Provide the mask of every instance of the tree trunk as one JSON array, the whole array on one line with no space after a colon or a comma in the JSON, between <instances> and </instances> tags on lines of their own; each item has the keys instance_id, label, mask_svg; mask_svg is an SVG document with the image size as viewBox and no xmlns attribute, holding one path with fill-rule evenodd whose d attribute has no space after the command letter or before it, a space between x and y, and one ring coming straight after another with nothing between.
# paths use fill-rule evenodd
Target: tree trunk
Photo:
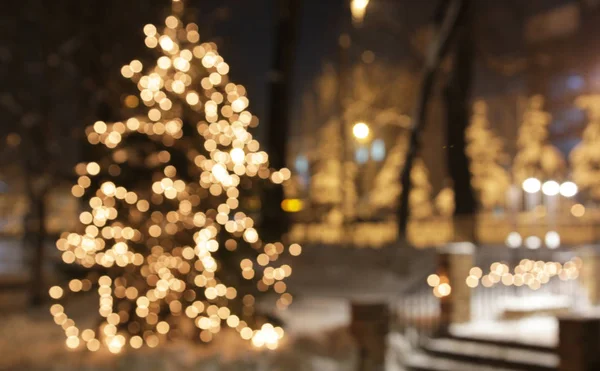
<instances>
[{"instance_id":1,"label":"tree trunk","mask_svg":"<svg viewBox=\"0 0 600 371\"><path fill-rule=\"evenodd\" d=\"M409 145L404 166L400 180L402 187L397 215L399 232L399 238L407 239L406 233L409 215L409 198L411 186L410 175L415 158L420 148L420 135L425 125L427 117L429 101L433 93L433 89L438 69L441 62L448 51L451 41L459 23L459 19L465 4L465 0L442 0L436 14L436 25L439 29L436 37L430 48L426 59L426 63L420 90L412 120L413 120Z\"/></svg>"},{"instance_id":2,"label":"tree trunk","mask_svg":"<svg viewBox=\"0 0 600 371\"><path fill-rule=\"evenodd\" d=\"M270 167L278 170L286 166L287 145L289 132L290 86L292 80L296 39L296 30L300 15L300 0L275 0L275 12L276 16L275 25L276 36L273 66L270 79L270 102L267 137L267 145ZM268 184L263 191L262 200L262 236L268 240L280 240L289 228L289 216L281 209L281 203L284 198L283 186L275 184Z\"/></svg>"},{"instance_id":3,"label":"tree trunk","mask_svg":"<svg viewBox=\"0 0 600 371\"><path fill-rule=\"evenodd\" d=\"M453 182L455 206L454 216L455 232L455 239L471 241L474 239L474 215L476 211L476 201L471 183L471 174L469 168L469 159L466 153L466 141L465 134L469 121L470 93L473 71L474 53L471 23L472 11L470 2L466 0L463 15L463 20L457 31L457 35L451 74L444 91L446 114L447 163L449 174Z\"/></svg>"},{"instance_id":4,"label":"tree trunk","mask_svg":"<svg viewBox=\"0 0 600 371\"><path fill-rule=\"evenodd\" d=\"M40 306L44 301L45 290L44 277L44 262L45 254L44 247L47 235L46 222L46 198L45 193L32 197L30 201L33 215L33 228L29 231L35 235L29 237L31 242L31 250L33 254L31 258L31 284L30 303L34 306Z\"/></svg>"}]
</instances>

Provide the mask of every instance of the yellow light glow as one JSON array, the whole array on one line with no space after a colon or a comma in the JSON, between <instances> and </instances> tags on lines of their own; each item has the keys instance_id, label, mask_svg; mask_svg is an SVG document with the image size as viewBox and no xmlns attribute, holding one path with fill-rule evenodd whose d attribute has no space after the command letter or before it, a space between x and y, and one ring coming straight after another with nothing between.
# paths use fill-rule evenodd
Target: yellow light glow
<instances>
[{"instance_id":1,"label":"yellow light glow","mask_svg":"<svg viewBox=\"0 0 600 371\"><path fill-rule=\"evenodd\" d=\"M366 9L369 3L369 0L352 0L351 3L351 11L353 20L356 24L360 25L364 19L366 13Z\"/></svg>"},{"instance_id":2,"label":"yellow light glow","mask_svg":"<svg viewBox=\"0 0 600 371\"><path fill-rule=\"evenodd\" d=\"M298 199L286 199L282 201L281 206L284 211L288 212L293 213L301 211L304 207L304 204L302 200Z\"/></svg>"},{"instance_id":3,"label":"yellow light glow","mask_svg":"<svg viewBox=\"0 0 600 371\"><path fill-rule=\"evenodd\" d=\"M352 131L355 138L362 140L367 139L370 133L370 130L368 125L362 122L361 122L354 124Z\"/></svg>"}]
</instances>

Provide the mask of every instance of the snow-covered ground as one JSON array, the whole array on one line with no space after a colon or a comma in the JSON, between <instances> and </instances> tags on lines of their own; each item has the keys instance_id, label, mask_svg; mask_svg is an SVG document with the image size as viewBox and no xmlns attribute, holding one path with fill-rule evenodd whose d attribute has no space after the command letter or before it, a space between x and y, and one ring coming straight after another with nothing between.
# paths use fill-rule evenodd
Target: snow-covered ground
<instances>
[{"instance_id":1,"label":"snow-covered ground","mask_svg":"<svg viewBox=\"0 0 600 371\"><path fill-rule=\"evenodd\" d=\"M209 347L178 343L152 350L148 349L134 352L117 357L104 353L72 352L65 350L63 330L54 324L47 310L6 315L0 321L0 370L63 371L79 370L96 371L118 370L171 371L272 371L276 370L297 371L338 371L355 370L356 351L352 338L346 329L350 321L350 302L355 301L386 301L392 305L403 300L410 312L420 316L436 314L439 308L435 300L424 300L420 297L401 297L404 288L414 286L410 280L424 283L429 263L436 262L431 256L425 259L413 258L408 252L390 249L372 250L306 248L301 257L289 262L294 271L288 285L295 296L293 304L285 311L274 313L284 319L287 338L277 352L259 352L235 334L221 333ZM558 337L558 325L555 318L535 316L513 321L503 321L497 314L506 310L529 311L533 313L549 307L559 309L571 305L570 299L552 294L552 286L548 285L547 292L540 290L544 297L519 296L514 298L506 297L517 293L507 289L498 289L499 295L489 295L491 291L479 290L472 296L474 321L468 324L453 326L451 330L457 336L518 342L554 347ZM392 371L413 352L404 338L397 334L391 334L389 339L390 351L386 370ZM70 303L76 308L73 317L78 324L84 324L97 310L97 299L87 300L81 297L82 303ZM498 313L488 317L490 306ZM410 305L419 306L419 311L412 311ZM428 288L424 293L431 299L431 293ZM269 307L270 300L264 300L263 304Z\"/></svg>"},{"instance_id":2,"label":"snow-covered ground","mask_svg":"<svg viewBox=\"0 0 600 371\"><path fill-rule=\"evenodd\" d=\"M555 317L547 316L535 316L512 321L490 320L475 321L464 324L456 324L451 326L450 330L452 334L461 337L476 338L528 344L550 347L555 347L558 343L558 321Z\"/></svg>"}]
</instances>

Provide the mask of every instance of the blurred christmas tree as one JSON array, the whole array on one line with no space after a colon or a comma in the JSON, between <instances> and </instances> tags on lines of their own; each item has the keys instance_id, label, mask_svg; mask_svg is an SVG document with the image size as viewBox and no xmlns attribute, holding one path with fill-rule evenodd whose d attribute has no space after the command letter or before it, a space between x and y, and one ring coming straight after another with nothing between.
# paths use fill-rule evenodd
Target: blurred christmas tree
<instances>
[{"instance_id":1,"label":"blurred christmas tree","mask_svg":"<svg viewBox=\"0 0 600 371\"><path fill-rule=\"evenodd\" d=\"M313 166L310 187L310 201L317 205L329 205L330 209L338 209L333 214L342 213L350 219L357 217L365 218L380 217L382 210L394 210L400 187L397 174L403 164L406 145L406 129L410 120L404 113L409 111L412 103L412 94L416 85L415 76L407 66L394 66L367 59L368 63L359 63L348 69L346 78L352 78L348 91L341 98L338 93L339 72L329 65L325 65L321 76L317 79L314 90L305 95L302 116L303 125L315 125L319 128L308 128L304 135L314 142L314 132L318 130L319 134L310 154ZM386 158L377 160L367 158L363 163L357 165L356 154L360 149L368 151L375 139L391 148L389 152L381 154ZM372 133L371 137L361 142L352 136L351 130L355 123L366 121ZM345 131L345 142L340 138L343 124ZM368 56L375 58L372 52L367 52ZM343 116L340 124L340 109ZM342 168L342 156L345 164ZM362 187L357 187L357 183L361 183ZM382 167L378 161L383 161Z\"/></svg>"},{"instance_id":2,"label":"blurred christmas tree","mask_svg":"<svg viewBox=\"0 0 600 371\"><path fill-rule=\"evenodd\" d=\"M331 121L325 124L319 131L319 138L325 138L317 143L317 155L318 161L315 162L314 173L311 180L310 191L311 201L317 204L326 204L337 205L341 203L342 196L340 191L341 169L341 163L342 145L339 133L339 123Z\"/></svg>"},{"instance_id":3,"label":"blurred christmas tree","mask_svg":"<svg viewBox=\"0 0 600 371\"><path fill-rule=\"evenodd\" d=\"M369 205L373 213L377 213L383 210L387 210L392 211L396 209L399 197L402 190L401 184L398 180L398 175L404 165L407 147L407 138L404 136L398 136L396 143L389 152L386 157L382 167L375 177L372 190L369 195Z\"/></svg>"},{"instance_id":4,"label":"blurred christmas tree","mask_svg":"<svg viewBox=\"0 0 600 371\"><path fill-rule=\"evenodd\" d=\"M256 199L253 185L257 177L280 183L290 178L289 169L274 170L268 168L268 157L248 130L259 122L247 109L249 103L244 87L230 82L227 75L229 68L213 43L200 43L197 24L182 24L183 3L173 0L173 14L167 17L162 32L149 23L144 28L146 46L161 52L155 64L145 68L138 59L123 67L120 73L137 84L139 98L133 95L126 97L125 106L132 108L144 106L144 113L116 123L97 122L86 130L88 141L99 149L98 161L77 165L78 182L72 189L72 194L85 200L90 209L80 214L81 230L76 233L65 233L57 243L64 263L81 265L92 272L87 278L70 280L68 289L55 286L50 289L50 297L59 300L69 296L66 291L74 293L98 287L101 323L97 329L80 330L68 316L63 305L56 303L50 308L56 323L65 328L67 347L76 348L85 342L88 349L94 351L103 345L115 354L128 344L135 349L145 345L153 347L168 339L198 335L202 341L208 341L225 326L235 328L243 339L252 340L254 345L275 349L284 331L257 317L254 308L256 294L272 290L278 295L277 306L282 308L292 303L283 280L292 273L289 265L275 266L278 257L287 252L297 256L301 246L294 244L285 249L281 242L264 243L254 227L254 221L247 213Z\"/></svg>"},{"instance_id":5,"label":"blurred christmas tree","mask_svg":"<svg viewBox=\"0 0 600 371\"><path fill-rule=\"evenodd\" d=\"M570 155L570 160L572 167L572 176L573 180L583 192L588 192L591 197L596 200L600 200L600 95L588 95L580 97L576 100L576 104L588 112L589 121L584 131L582 140L573 150Z\"/></svg>"},{"instance_id":6,"label":"blurred christmas tree","mask_svg":"<svg viewBox=\"0 0 600 371\"><path fill-rule=\"evenodd\" d=\"M510 184L509 176L503 165L508 162L508 158L503 149L503 142L499 137L495 136L490 127L488 119L488 112L487 105L484 101L480 100L474 103L473 110L473 114L470 125L466 131L467 147L466 151L471 160L470 169L472 176L473 187L478 193L480 202L485 210L490 210L496 207L504 205L506 198L506 192Z\"/></svg>"},{"instance_id":7,"label":"blurred christmas tree","mask_svg":"<svg viewBox=\"0 0 600 371\"><path fill-rule=\"evenodd\" d=\"M435 203L438 214L444 217L452 217L454 213L455 208L454 195L454 191L451 187L447 186L442 189L435 198Z\"/></svg>"},{"instance_id":8,"label":"blurred christmas tree","mask_svg":"<svg viewBox=\"0 0 600 371\"><path fill-rule=\"evenodd\" d=\"M526 179L531 177L536 178L543 182L550 179L561 180L564 176L566 164L561 154L554 146L549 143L548 134L548 128L551 118L550 114L542 110L544 101L540 94L530 98L528 107L523 117L523 121L519 130L517 143L518 147L518 151L513 164L513 175L516 182L520 184Z\"/></svg>"},{"instance_id":9,"label":"blurred christmas tree","mask_svg":"<svg viewBox=\"0 0 600 371\"><path fill-rule=\"evenodd\" d=\"M432 195L431 197L432 188L429 179L429 172L421 159L417 158L414 163L413 167L411 170L411 176L412 188L409 197L409 204L411 212L411 218L416 219L424 219L432 216L433 214Z\"/></svg>"}]
</instances>

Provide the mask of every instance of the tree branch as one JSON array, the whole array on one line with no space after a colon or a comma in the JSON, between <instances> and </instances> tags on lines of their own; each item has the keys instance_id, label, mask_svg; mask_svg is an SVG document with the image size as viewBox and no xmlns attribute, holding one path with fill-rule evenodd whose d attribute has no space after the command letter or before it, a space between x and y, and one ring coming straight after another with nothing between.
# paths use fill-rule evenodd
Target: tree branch
<instances>
[{"instance_id":1,"label":"tree branch","mask_svg":"<svg viewBox=\"0 0 600 371\"><path fill-rule=\"evenodd\" d=\"M399 226L399 237L406 239L406 233L409 215L409 207L408 203L411 185L410 176L411 170L416 156L420 147L420 135L425 125L427 117L427 112L428 104L432 94L436 75L443 57L447 54L452 38L456 31L459 21L460 16L465 6L465 0L443 0L438 9L438 14L444 14L437 37L431 46L427 57L420 91L413 116L413 122L411 130L410 140L405 163L401 176L402 191L397 215Z\"/></svg>"}]
</instances>

